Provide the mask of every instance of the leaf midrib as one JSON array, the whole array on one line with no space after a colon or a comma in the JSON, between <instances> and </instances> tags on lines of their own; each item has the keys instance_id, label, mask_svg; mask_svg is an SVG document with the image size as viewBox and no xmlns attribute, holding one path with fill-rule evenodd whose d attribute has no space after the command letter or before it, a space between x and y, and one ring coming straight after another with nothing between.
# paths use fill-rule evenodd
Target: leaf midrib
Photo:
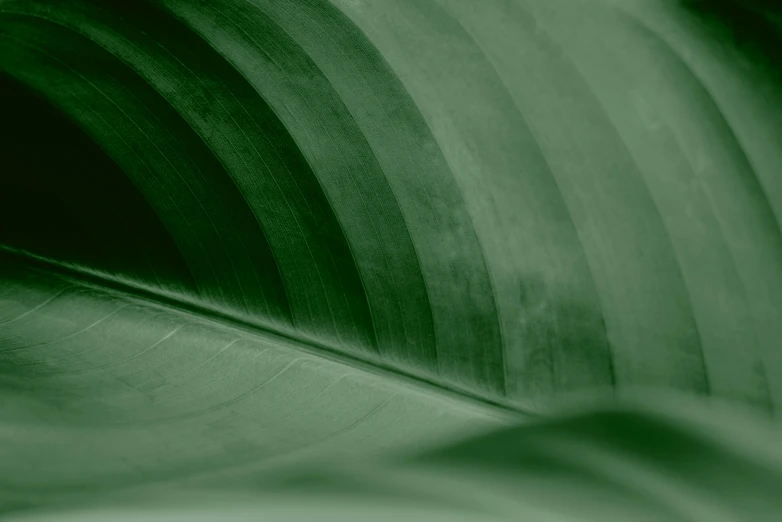
<instances>
[{"instance_id":1,"label":"leaf midrib","mask_svg":"<svg viewBox=\"0 0 782 522\"><path fill-rule=\"evenodd\" d=\"M308 354L320 358L412 388L429 396L436 395L442 400L456 403L495 417L513 420L545 418L547 415L532 407L500 397L494 397L451 383L440 381L420 372L392 365L382 360L345 353L317 339L311 338L294 331L288 331L260 321L236 315L227 310L221 310L182 296L164 293L124 279L113 277L100 271L65 263L29 252L0 244L0 262L4 261L78 285L139 302L152 307L187 315L194 315L207 322L256 336L275 337L286 341L280 348Z\"/></svg>"}]
</instances>

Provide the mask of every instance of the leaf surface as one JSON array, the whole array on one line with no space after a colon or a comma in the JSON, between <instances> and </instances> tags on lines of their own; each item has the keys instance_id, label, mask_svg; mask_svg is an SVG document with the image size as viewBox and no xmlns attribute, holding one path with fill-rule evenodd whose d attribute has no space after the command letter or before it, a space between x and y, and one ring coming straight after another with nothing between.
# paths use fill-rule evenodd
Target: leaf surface
<instances>
[{"instance_id":1,"label":"leaf surface","mask_svg":"<svg viewBox=\"0 0 782 522\"><path fill-rule=\"evenodd\" d=\"M0 0L0 94L4 133L0 146L7 163L0 177L0 355L2 510L80 499L149 484L180 484L201 475L211 488L224 473L331 455L352 459L408 452L504 425L560 414L560 408L652 389L726 400L775 417L782 399L782 147L781 24L778 11L764 4L685 0L192 0Z\"/></svg>"}]
</instances>

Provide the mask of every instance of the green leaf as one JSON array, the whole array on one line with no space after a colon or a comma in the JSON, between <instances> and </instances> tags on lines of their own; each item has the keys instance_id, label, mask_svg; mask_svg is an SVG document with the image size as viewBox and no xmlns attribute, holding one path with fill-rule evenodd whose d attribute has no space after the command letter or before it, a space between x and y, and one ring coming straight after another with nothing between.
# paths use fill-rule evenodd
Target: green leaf
<instances>
[{"instance_id":1,"label":"green leaf","mask_svg":"<svg viewBox=\"0 0 782 522\"><path fill-rule=\"evenodd\" d=\"M113 492L199 482L212 489L229 473L250 480L268 466L328 457L352 460L409 453L510 424L524 423L644 390L662 390L727 401L774 418L782 400L782 147L781 19L766 3L630 0L0 0L0 87L4 133L0 146L6 163L0 178L0 467L0 511L91 500ZM495 445L511 456L526 435ZM591 456L576 445L564 460ZM556 479L581 476L574 468Z\"/></svg>"},{"instance_id":2,"label":"green leaf","mask_svg":"<svg viewBox=\"0 0 782 522\"><path fill-rule=\"evenodd\" d=\"M219 474L219 487L213 478L196 477L185 487L150 485L108 495L87 506L61 506L60 512L34 512L8 520L228 520L287 520L397 520L401 517L416 520L462 520L618 521L627 520L661 521L738 521L743 520L776 521L782 508L777 494L782 483L782 455L779 451L782 432L758 417L684 398L656 396L654 408L640 403L590 408L531 426L509 427L402 459L345 463L336 456L325 462L275 468L262 473L232 469Z\"/></svg>"},{"instance_id":3,"label":"green leaf","mask_svg":"<svg viewBox=\"0 0 782 522\"><path fill-rule=\"evenodd\" d=\"M515 415L495 407L483 406L353 364L349 366L292 339L243 327L217 317L155 303L141 296L5 262L2 266L0 380L2 393L3 471L1 503L11 506L62 501L143 485L172 483L233 468L262 468L274 462L296 460L312 454L344 455L353 459L381 452L408 451L509 422Z\"/></svg>"}]
</instances>

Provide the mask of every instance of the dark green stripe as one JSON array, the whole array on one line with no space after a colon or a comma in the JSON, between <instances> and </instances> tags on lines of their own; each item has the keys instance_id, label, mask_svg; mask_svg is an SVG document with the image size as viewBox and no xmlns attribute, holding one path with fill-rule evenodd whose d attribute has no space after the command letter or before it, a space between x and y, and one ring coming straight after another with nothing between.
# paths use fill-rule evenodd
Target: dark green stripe
<instances>
[{"instance_id":1,"label":"dark green stripe","mask_svg":"<svg viewBox=\"0 0 782 522\"><path fill-rule=\"evenodd\" d=\"M261 225L280 269L296 326L304 332L328 338L354 350L374 350L375 342L373 327L363 287L348 244L317 178L288 131L268 104L237 71L196 34L170 15L142 2L131 4L117 2L111 12L104 10L106 2L86 2L91 8L88 16L74 15L80 23L121 35L136 48L124 44L113 53L120 54L161 93L198 132L223 164ZM172 87L170 79L180 80L180 85Z\"/></svg>"},{"instance_id":2,"label":"dark green stripe","mask_svg":"<svg viewBox=\"0 0 782 522\"><path fill-rule=\"evenodd\" d=\"M160 95L135 73L102 49L72 32L39 19L4 16L5 33L13 32L24 40L46 46L48 42L57 42L46 49L55 59L46 59L40 53L18 50L3 55L9 57L6 66L15 68L13 72L29 82L37 83L36 87L73 117L78 118L124 169L153 205L179 245L197 280L202 297L246 313L239 291L241 282L231 265L242 262L257 274L244 272L244 283L252 274L259 283L249 311L261 311L276 320L289 324L290 314L273 258L255 221L235 187L200 139ZM185 221L175 222L172 194L180 204L179 213L186 220L207 222L204 226L192 227ZM174 165L190 176L187 180L176 178L168 167ZM81 99L70 98L69 88L88 89ZM96 129L88 118L97 118L96 114L104 118ZM60 78L59 84L46 79L46 71ZM102 132L115 133L113 139L97 136ZM127 130L124 135L116 134L116 129ZM90 83L78 77L80 70ZM28 60L18 59L24 51ZM111 93L105 97L99 91Z\"/></svg>"},{"instance_id":3,"label":"dark green stripe","mask_svg":"<svg viewBox=\"0 0 782 522\"><path fill-rule=\"evenodd\" d=\"M502 339L491 280L480 244L460 190L438 144L421 112L397 75L368 38L351 20L329 2L252 0L297 40L333 86L356 121L383 170L400 206L418 256L432 310L440 372L444 378L501 394L505 391Z\"/></svg>"},{"instance_id":4,"label":"dark green stripe","mask_svg":"<svg viewBox=\"0 0 782 522\"><path fill-rule=\"evenodd\" d=\"M355 120L323 73L289 33L263 12L247 3L199 3L197 9L174 2L162 2L215 46L269 102L298 144L320 182L345 234L363 281L377 334L380 351L387 358L436 372L437 363L430 306L419 262L397 200L373 151Z\"/></svg>"}]
</instances>

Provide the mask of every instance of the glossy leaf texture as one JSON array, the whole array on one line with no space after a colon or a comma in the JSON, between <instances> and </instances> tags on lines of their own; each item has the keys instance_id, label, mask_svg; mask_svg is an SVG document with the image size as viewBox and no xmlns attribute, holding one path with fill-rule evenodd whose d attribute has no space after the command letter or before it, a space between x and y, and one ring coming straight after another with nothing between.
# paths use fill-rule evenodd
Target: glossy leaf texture
<instances>
[{"instance_id":1,"label":"glossy leaf texture","mask_svg":"<svg viewBox=\"0 0 782 522\"><path fill-rule=\"evenodd\" d=\"M653 388L735 401L774 417L782 400L782 83L779 76L780 17L759 2L740 9L730 2L618 0L0 0L0 83L5 167L0 175L0 371L7 482L6 507L180 478L235 465L334 452L355 456L418 447L546 413L556 404ZM759 29L746 34L724 14L741 12Z\"/></svg>"}]
</instances>

